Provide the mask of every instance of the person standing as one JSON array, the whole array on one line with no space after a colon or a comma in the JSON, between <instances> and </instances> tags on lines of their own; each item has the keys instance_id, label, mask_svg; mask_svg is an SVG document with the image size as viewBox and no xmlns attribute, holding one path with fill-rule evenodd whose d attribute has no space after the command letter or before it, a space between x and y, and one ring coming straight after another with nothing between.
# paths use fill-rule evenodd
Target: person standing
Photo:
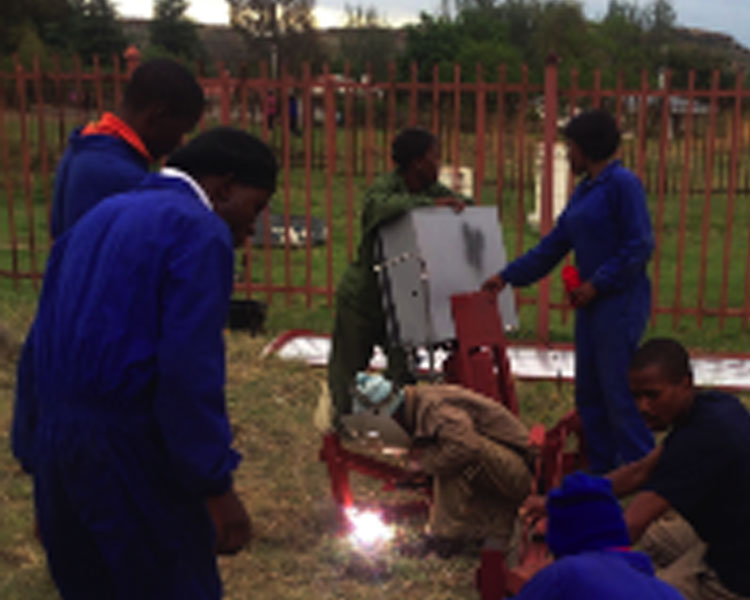
<instances>
[{"instance_id":1,"label":"person standing","mask_svg":"<svg viewBox=\"0 0 750 600\"><path fill-rule=\"evenodd\" d=\"M135 189L99 202L55 242L49 259L37 312L19 361L12 429L12 450L26 472L33 476L35 512L53 579L64 599L215 600L222 596L215 554L238 552L251 538L251 521L233 486L233 473L241 457L233 450L224 394L225 370L222 334L233 286L234 247L243 243L276 187L277 161L263 142L239 130L222 127L201 134L171 156L161 173L148 175Z\"/></svg>"},{"instance_id":2,"label":"person standing","mask_svg":"<svg viewBox=\"0 0 750 600\"><path fill-rule=\"evenodd\" d=\"M643 187L637 177L614 159L621 138L614 118L603 110L590 110L572 119L563 131L568 141L569 159L572 173L583 176L554 227L537 245L483 284L483 289L495 293L506 285L527 286L547 275L571 249L575 251L575 261L582 282L569 293L576 310L575 337L575 402L583 425L590 470L597 475L607 472L619 464L638 460L653 448L653 438L638 412L628 387L627 375L629 362L644 331L650 311L650 283L645 269L655 244Z\"/></svg>"},{"instance_id":3,"label":"person standing","mask_svg":"<svg viewBox=\"0 0 750 600\"><path fill-rule=\"evenodd\" d=\"M164 59L157 59L142 63L133 73L124 92L124 99L117 113L105 112L98 121L72 131L66 150L57 168L51 212L51 236L56 239L76 222L82 215L105 197L132 189L146 176L150 163L156 162L175 148L185 134L194 128L204 109L204 94L199 84L187 69L175 61Z\"/></svg>"},{"instance_id":4,"label":"person standing","mask_svg":"<svg viewBox=\"0 0 750 600\"><path fill-rule=\"evenodd\" d=\"M427 206L450 206L457 211L463 210L464 202L460 196L438 182L440 148L437 140L430 132L417 128L402 130L392 143L391 156L397 170L376 180L364 196L361 218L361 238L356 258L348 267L338 285L336 296L336 310L331 352L328 363L328 385L336 415L351 413L351 400L349 387L356 373L368 367L375 344L383 347L388 359L387 376L399 385L412 380L405 351L388 339L382 297L374 267L376 263L376 242L379 228L415 208Z\"/></svg>"}]
</instances>

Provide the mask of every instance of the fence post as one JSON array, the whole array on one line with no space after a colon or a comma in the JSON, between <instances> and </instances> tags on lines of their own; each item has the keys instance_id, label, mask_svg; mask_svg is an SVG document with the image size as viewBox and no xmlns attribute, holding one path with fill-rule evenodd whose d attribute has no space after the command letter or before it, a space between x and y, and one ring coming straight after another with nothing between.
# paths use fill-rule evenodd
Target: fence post
<instances>
[{"instance_id":1,"label":"fence post","mask_svg":"<svg viewBox=\"0 0 750 600\"><path fill-rule=\"evenodd\" d=\"M554 146L557 135L558 103L558 57L551 53L547 58L545 67L544 96L545 109L544 124L544 152L542 186L541 235L546 235L552 227L553 164L554 156ZM539 339L545 343L549 341L549 324L550 280L546 276L540 283L537 319L537 330Z\"/></svg>"},{"instance_id":2,"label":"fence post","mask_svg":"<svg viewBox=\"0 0 750 600\"><path fill-rule=\"evenodd\" d=\"M486 90L483 78L482 64L478 63L476 65L476 116L475 154L476 160L474 171L473 191L474 195L474 200L476 204L481 204L482 188L485 172L485 149L486 117L485 111L486 103Z\"/></svg>"},{"instance_id":3,"label":"fence post","mask_svg":"<svg viewBox=\"0 0 750 600\"><path fill-rule=\"evenodd\" d=\"M504 102L506 81L506 65L502 64L498 69L497 113L497 156L496 167L497 171L496 176L496 200L498 219L502 220L503 214L503 200L504 176L505 163L504 148L505 138L504 133L505 122L504 118L505 108Z\"/></svg>"},{"instance_id":4,"label":"fence post","mask_svg":"<svg viewBox=\"0 0 750 600\"><path fill-rule=\"evenodd\" d=\"M220 121L222 125L230 125L231 116L230 113L230 99L231 95L230 86L230 74L223 61L218 61L217 66L217 70L219 74L220 82Z\"/></svg>"},{"instance_id":5,"label":"fence post","mask_svg":"<svg viewBox=\"0 0 750 600\"><path fill-rule=\"evenodd\" d=\"M49 176L49 167L46 131L45 107L43 91L43 76L38 55L35 55L33 63L34 75L34 90L35 100L37 107L37 117L38 129L37 133L38 149L41 169L42 191L45 199L46 217L46 224L48 245L51 245L51 236L49 235L51 222L51 210Z\"/></svg>"},{"instance_id":6,"label":"fence post","mask_svg":"<svg viewBox=\"0 0 750 600\"><path fill-rule=\"evenodd\" d=\"M326 242L326 292L328 307L332 307L334 290L333 273L333 239L332 235L333 229L333 184L336 167L336 140L337 132L336 109L336 101L334 93L333 81L328 63L325 63L324 68L325 85L324 90L325 116L326 167L325 200L326 223L328 234ZM308 222L307 243L311 245L311 233Z\"/></svg>"},{"instance_id":7,"label":"fence post","mask_svg":"<svg viewBox=\"0 0 750 600\"><path fill-rule=\"evenodd\" d=\"M21 165L23 173L23 187L26 212L28 223L28 237L30 268L29 274L35 291L38 291L39 281L42 275L37 266L36 233L36 225L34 213L34 205L32 196L31 163L29 149L29 137L27 125L27 99L26 88L27 78L22 65L16 54L14 58L17 94L19 105L19 121L21 141Z\"/></svg>"}]
</instances>

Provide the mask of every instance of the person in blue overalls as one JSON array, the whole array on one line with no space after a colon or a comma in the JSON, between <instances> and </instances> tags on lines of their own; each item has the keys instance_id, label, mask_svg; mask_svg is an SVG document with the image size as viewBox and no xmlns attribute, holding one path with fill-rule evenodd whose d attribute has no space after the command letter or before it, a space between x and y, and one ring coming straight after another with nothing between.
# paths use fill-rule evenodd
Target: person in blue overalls
<instances>
[{"instance_id":1,"label":"person in blue overalls","mask_svg":"<svg viewBox=\"0 0 750 600\"><path fill-rule=\"evenodd\" d=\"M14 455L33 478L35 511L52 578L64 600L217 600L222 596L216 553L238 553L252 537L251 521L233 484L233 473L241 458L234 449L225 400L225 364L223 335L233 284L234 248L243 244L275 189L278 166L267 145L243 131L221 126L201 134L172 155L160 173L151 173L135 188L97 203L54 242L37 311L19 362L11 438Z\"/></svg>"},{"instance_id":2,"label":"person in blue overalls","mask_svg":"<svg viewBox=\"0 0 750 600\"><path fill-rule=\"evenodd\" d=\"M583 175L555 226L538 244L483 284L484 291L498 292L508 283L514 286L525 286L545 277L572 248L581 283L569 293L576 310L575 339L575 401L582 421L591 473L602 474L620 464L635 461L653 448L653 438L639 414L628 388L627 373L630 360L644 331L650 311L650 283L645 269L655 244L643 186L637 177L614 158L621 137L611 114L599 109L582 113L571 120L564 130L568 145L571 170L576 175Z\"/></svg>"}]
</instances>

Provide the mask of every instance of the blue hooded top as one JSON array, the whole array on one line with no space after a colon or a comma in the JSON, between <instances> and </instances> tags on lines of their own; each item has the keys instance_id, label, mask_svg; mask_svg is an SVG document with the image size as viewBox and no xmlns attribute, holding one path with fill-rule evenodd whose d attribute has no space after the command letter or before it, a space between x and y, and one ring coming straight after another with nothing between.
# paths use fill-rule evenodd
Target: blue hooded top
<instances>
[{"instance_id":1,"label":"blue hooded top","mask_svg":"<svg viewBox=\"0 0 750 600\"><path fill-rule=\"evenodd\" d=\"M74 224L86 212L106 197L128 191L138 185L148 172L149 164L147 159L127 142L115 136L102 134L81 135L81 127L71 133L66 150L58 166L55 178L54 193L51 212L51 235L55 240Z\"/></svg>"}]
</instances>

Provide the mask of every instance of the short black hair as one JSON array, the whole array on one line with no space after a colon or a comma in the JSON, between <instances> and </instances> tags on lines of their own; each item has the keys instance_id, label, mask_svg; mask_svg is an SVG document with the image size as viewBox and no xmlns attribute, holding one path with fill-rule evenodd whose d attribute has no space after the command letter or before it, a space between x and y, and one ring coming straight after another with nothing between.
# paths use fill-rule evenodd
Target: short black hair
<instances>
[{"instance_id":1,"label":"short black hair","mask_svg":"<svg viewBox=\"0 0 750 600\"><path fill-rule=\"evenodd\" d=\"M630 365L630 371L636 371L653 366L657 366L668 381L674 384L680 383L687 376L692 378L692 372L689 354L682 344L671 338L652 338L639 347L632 359Z\"/></svg>"},{"instance_id":2,"label":"short black hair","mask_svg":"<svg viewBox=\"0 0 750 600\"><path fill-rule=\"evenodd\" d=\"M124 105L135 112L140 112L158 104L164 104L171 113L178 116L197 117L202 113L205 103L205 97L202 89L193 75L188 69L176 61L167 59L153 59L145 62L138 66L133 73L124 92Z\"/></svg>"},{"instance_id":3,"label":"short black hair","mask_svg":"<svg viewBox=\"0 0 750 600\"><path fill-rule=\"evenodd\" d=\"M258 138L241 130L232 127L220 126L209 130L197 136L185 145L177 150L168 158L166 165L180 169L194 178L209 175L231 175L240 183L275 192L278 167L277 162L270 148Z\"/></svg>"},{"instance_id":4,"label":"short black hair","mask_svg":"<svg viewBox=\"0 0 750 600\"><path fill-rule=\"evenodd\" d=\"M401 131L392 143L391 150L391 157L399 170L406 170L413 161L424 156L430 148L437 144L437 138L427 130L419 128L408 128Z\"/></svg>"},{"instance_id":5,"label":"short black hair","mask_svg":"<svg viewBox=\"0 0 750 600\"><path fill-rule=\"evenodd\" d=\"M616 122L610 113L602 109L594 109L582 113L574 117L566 126L563 131L565 136L577 144L584 156L592 160L604 160L614 155L620 145L620 133Z\"/></svg>"}]
</instances>

